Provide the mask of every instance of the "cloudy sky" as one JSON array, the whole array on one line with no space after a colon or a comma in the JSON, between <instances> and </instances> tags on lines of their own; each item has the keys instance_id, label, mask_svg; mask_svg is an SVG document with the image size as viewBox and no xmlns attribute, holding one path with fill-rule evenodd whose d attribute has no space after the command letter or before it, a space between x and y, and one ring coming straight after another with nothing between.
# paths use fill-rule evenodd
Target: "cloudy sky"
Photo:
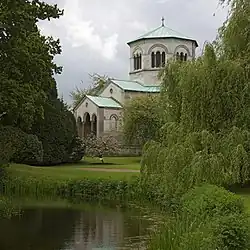
<instances>
[{"instance_id":1,"label":"cloudy sky","mask_svg":"<svg viewBox=\"0 0 250 250\"><path fill-rule=\"evenodd\" d=\"M203 44L205 40L212 41L215 37L218 29L227 17L227 10L218 5L219 0L104 0L45 0L46 2L56 4L65 11L64 16L50 22L44 21L39 24L43 34L52 36L60 39L63 51L61 55L56 57L56 62L63 67L63 74L57 77L59 93L67 102L71 101L69 94L76 86L84 88L90 84L88 73L97 73L124 79L128 78L129 64L129 48L126 43L130 40L135 38L143 34L147 31L158 27L161 23L161 17L165 16L165 24L169 27L197 40L200 46L197 51L198 55L202 49Z\"/></svg>"}]
</instances>

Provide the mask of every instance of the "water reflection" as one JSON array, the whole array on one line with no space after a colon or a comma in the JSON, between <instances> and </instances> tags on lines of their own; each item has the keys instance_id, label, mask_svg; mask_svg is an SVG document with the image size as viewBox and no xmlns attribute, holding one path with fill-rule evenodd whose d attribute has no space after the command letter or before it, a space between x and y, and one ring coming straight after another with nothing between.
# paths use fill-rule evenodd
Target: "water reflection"
<instances>
[{"instance_id":1,"label":"water reflection","mask_svg":"<svg viewBox=\"0 0 250 250\"><path fill-rule=\"evenodd\" d=\"M79 250L100 249L142 249L144 239L149 233L148 229L155 224L153 221L148 220L146 214L137 210L123 211L117 208L113 209L94 207L88 207L88 209L56 208L29 208L24 209L22 216L13 218L10 220L4 219L0 220L0 250Z\"/></svg>"}]
</instances>

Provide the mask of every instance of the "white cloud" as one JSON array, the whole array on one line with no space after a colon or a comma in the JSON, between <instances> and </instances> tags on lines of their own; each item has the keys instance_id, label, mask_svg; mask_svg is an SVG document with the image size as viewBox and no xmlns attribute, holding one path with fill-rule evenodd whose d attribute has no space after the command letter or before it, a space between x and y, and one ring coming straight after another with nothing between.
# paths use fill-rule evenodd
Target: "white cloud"
<instances>
[{"instance_id":1,"label":"white cloud","mask_svg":"<svg viewBox=\"0 0 250 250\"><path fill-rule=\"evenodd\" d=\"M50 22L44 21L38 23L44 35L51 35L55 38L60 38L62 49L62 54L55 58L57 62L64 67L63 74L57 77L59 92L64 94L64 96L69 98L68 94L82 79L88 86L88 73L97 72L101 74L107 74L119 78L128 78L129 59L129 48L126 43L131 40L160 25L162 15L166 18L166 25L182 33L192 37L198 40L200 47L197 51L198 54L205 40L213 40L217 32L217 29L225 19L225 10L217 6L220 0L125 0L104 0L106 1L94 0L89 1L83 0L44 0L52 4L56 3L65 10L64 16L59 19L51 20ZM180 9L186 9L181 15L178 15ZM216 15L212 16L215 11Z\"/></svg>"},{"instance_id":2,"label":"white cloud","mask_svg":"<svg viewBox=\"0 0 250 250\"><path fill-rule=\"evenodd\" d=\"M65 13L61 20L60 25L64 26L66 32L66 36L67 40L71 43L72 47L76 47L75 48L83 46L87 46L91 49L99 52L104 58L111 60L115 58L117 52L118 38L118 34L115 33L108 37L103 38L98 34L93 25L93 22L89 20L85 21L82 17L82 14L80 10L79 1L77 0L66 0L65 7L64 5Z\"/></svg>"},{"instance_id":3,"label":"white cloud","mask_svg":"<svg viewBox=\"0 0 250 250\"><path fill-rule=\"evenodd\" d=\"M134 21L128 23L128 27L131 29L133 29L139 31L147 31L147 27L145 23L137 21L138 20L134 20Z\"/></svg>"},{"instance_id":4,"label":"white cloud","mask_svg":"<svg viewBox=\"0 0 250 250\"><path fill-rule=\"evenodd\" d=\"M160 4L164 4L171 1L172 0L157 0L157 3Z\"/></svg>"}]
</instances>

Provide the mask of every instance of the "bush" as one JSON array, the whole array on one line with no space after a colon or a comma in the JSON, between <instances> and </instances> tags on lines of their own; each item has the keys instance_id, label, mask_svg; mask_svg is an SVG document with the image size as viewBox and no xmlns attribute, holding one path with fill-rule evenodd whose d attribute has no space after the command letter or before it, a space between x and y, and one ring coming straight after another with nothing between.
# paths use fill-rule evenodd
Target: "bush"
<instances>
[{"instance_id":1,"label":"bush","mask_svg":"<svg viewBox=\"0 0 250 250\"><path fill-rule=\"evenodd\" d=\"M223 216L231 214L242 214L244 211L244 204L242 199L238 196L232 193L231 193L224 189L213 185L205 184L205 185L198 187L193 188L184 195L181 200L181 206L182 212L187 213L191 216L203 216L201 217L208 216Z\"/></svg>"},{"instance_id":2,"label":"bush","mask_svg":"<svg viewBox=\"0 0 250 250\"><path fill-rule=\"evenodd\" d=\"M244 250L248 250L250 239L249 233L248 218L244 212L243 201L236 195L231 193L220 187L206 184L202 186L194 188L187 193L182 197L178 212L169 220L161 231L157 232L150 245L150 249L160 249L193 250L233 250L237 249Z\"/></svg>"},{"instance_id":3,"label":"bush","mask_svg":"<svg viewBox=\"0 0 250 250\"><path fill-rule=\"evenodd\" d=\"M86 138L85 142L86 148L86 154L89 156L95 157L106 156L118 155L120 151L121 150L120 145L116 138L112 136L106 135L100 137L96 137L96 135L92 134L91 134Z\"/></svg>"},{"instance_id":4,"label":"bush","mask_svg":"<svg viewBox=\"0 0 250 250\"><path fill-rule=\"evenodd\" d=\"M105 179L87 179L72 181L68 183L65 190L59 190L67 197L76 198L87 201L124 201L130 199L136 195L138 195L137 190L137 177L135 180L129 181Z\"/></svg>"},{"instance_id":5,"label":"bush","mask_svg":"<svg viewBox=\"0 0 250 250\"><path fill-rule=\"evenodd\" d=\"M38 161L37 164L42 165L54 165L63 163L72 162L72 160L81 158L84 149L79 151L79 142L78 144L78 148L76 151L76 138L77 136L76 123L75 119L73 115L60 100L55 100L50 103L45 104L45 116L43 120L39 120L33 127L33 133L37 135L39 139L42 143L44 152L42 164ZM78 156L74 155L77 153L81 154Z\"/></svg>"},{"instance_id":6,"label":"bush","mask_svg":"<svg viewBox=\"0 0 250 250\"><path fill-rule=\"evenodd\" d=\"M67 162L73 162L71 163L78 162L84 157L85 153L86 146L85 145L82 139L78 137L75 137L72 143L72 151L69 157L69 161Z\"/></svg>"},{"instance_id":7,"label":"bush","mask_svg":"<svg viewBox=\"0 0 250 250\"><path fill-rule=\"evenodd\" d=\"M13 159L14 162L19 163L31 165L35 164L40 162L41 163L43 159L43 149L42 144L35 135L26 134L23 138L21 145L16 153L14 154Z\"/></svg>"},{"instance_id":8,"label":"bush","mask_svg":"<svg viewBox=\"0 0 250 250\"><path fill-rule=\"evenodd\" d=\"M0 136L1 140L0 143L0 147L1 155L1 162L6 163L12 161L18 163L24 163L31 164L37 161L42 161L43 152L42 145L36 136L29 134L24 133L23 131L17 128L9 126L5 126L0 128Z\"/></svg>"},{"instance_id":9,"label":"bush","mask_svg":"<svg viewBox=\"0 0 250 250\"><path fill-rule=\"evenodd\" d=\"M250 244L249 225L249 221L247 217L243 215L234 214L230 214L230 215L220 217L216 219L212 226L212 231L214 239L214 241L217 245L216 249L227 250L245 250L249 249Z\"/></svg>"}]
</instances>

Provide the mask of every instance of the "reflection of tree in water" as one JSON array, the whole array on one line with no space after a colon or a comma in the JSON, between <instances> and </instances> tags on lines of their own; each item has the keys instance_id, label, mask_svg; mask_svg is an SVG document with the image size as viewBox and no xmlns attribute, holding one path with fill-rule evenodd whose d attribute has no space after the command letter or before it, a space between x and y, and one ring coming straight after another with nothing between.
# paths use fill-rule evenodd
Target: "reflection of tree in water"
<instances>
[{"instance_id":1,"label":"reflection of tree in water","mask_svg":"<svg viewBox=\"0 0 250 250\"><path fill-rule=\"evenodd\" d=\"M123 223L122 214L115 211L104 212L102 211L91 211L87 212L81 212L81 215L79 221L76 226L75 239L74 250L90 249L93 247L114 246L122 242L123 236Z\"/></svg>"},{"instance_id":2,"label":"reflection of tree in water","mask_svg":"<svg viewBox=\"0 0 250 250\"><path fill-rule=\"evenodd\" d=\"M139 220L136 216L143 217L144 213L141 214L137 211L132 213L114 209L102 210L92 210L78 211L56 208L58 209L46 209L26 210L21 218L14 218L10 220L0 220L0 250L56 250L67 249L82 250L91 249L97 247L111 247L122 246L125 242L127 237L134 237L146 233L145 227L149 224L143 219ZM65 244L71 247L66 249Z\"/></svg>"},{"instance_id":3,"label":"reflection of tree in water","mask_svg":"<svg viewBox=\"0 0 250 250\"><path fill-rule=\"evenodd\" d=\"M146 235L148 232L148 228L153 224L145 217L145 213L144 212L136 211L136 214L134 210L133 212L128 212L124 213L124 219L126 222L126 226L124 226L124 233L125 237L129 237L140 236Z\"/></svg>"},{"instance_id":4,"label":"reflection of tree in water","mask_svg":"<svg viewBox=\"0 0 250 250\"><path fill-rule=\"evenodd\" d=\"M1 234L0 235L0 250L28 250L30 249L35 250L57 250L62 249L66 241L72 238L72 235L75 221L78 220L79 213L76 213L72 211L63 209L63 210L55 209L57 210L49 209L38 209L34 210L30 210L24 212L21 218L16 217L10 220L4 220L0 221Z\"/></svg>"}]
</instances>

